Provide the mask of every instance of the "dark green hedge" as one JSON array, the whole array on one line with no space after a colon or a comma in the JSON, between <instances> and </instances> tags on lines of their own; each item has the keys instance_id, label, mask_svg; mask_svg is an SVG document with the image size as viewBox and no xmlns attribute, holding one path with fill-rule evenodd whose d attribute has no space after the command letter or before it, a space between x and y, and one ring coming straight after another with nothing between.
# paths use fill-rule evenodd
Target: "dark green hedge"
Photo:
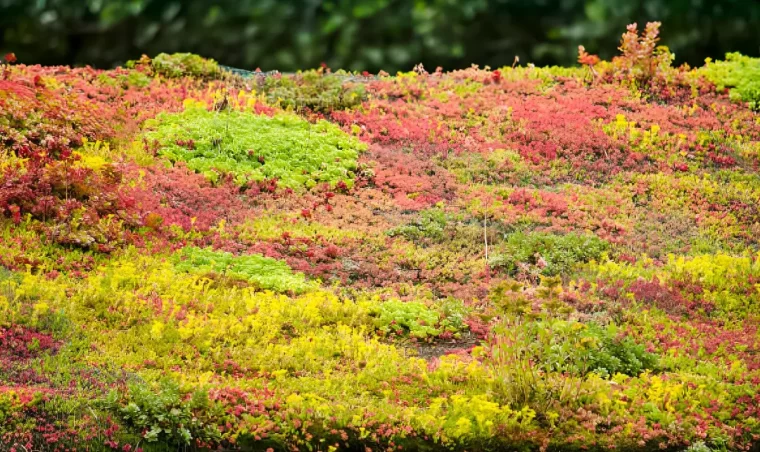
<instances>
[{"instance_id":1,"label":"dark green hedge","mask_svg":"<svg viewBox=\"0 0 760 452\"><path fill-rule=\"evenodd\" d=\"M359 70L407 70L420 61L433 70L438 64L448 69L476 63L495 66L511 64L515 55L538 64L573 64L578 44L584 44L589 52L607 57L615 53L621 30L632 21L662 20L664 42L676 53L677 61L700 65L706 56L720 56L731 50L755 57L760 51L760 2L741 0L533 0L77 0L0 0L0 52L15 51L21 62L51 64L90 64L106 68L146 54L192 52L213 58L226 65L251 69L257 67L287 71L316 66L324 61L332 67Z\"/></svg>"}]
</instances>

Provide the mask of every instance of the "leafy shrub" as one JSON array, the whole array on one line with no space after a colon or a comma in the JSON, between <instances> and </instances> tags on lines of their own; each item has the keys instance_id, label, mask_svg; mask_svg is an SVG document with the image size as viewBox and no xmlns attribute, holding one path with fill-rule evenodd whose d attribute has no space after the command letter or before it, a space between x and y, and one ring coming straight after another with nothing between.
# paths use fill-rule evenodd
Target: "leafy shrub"
<instances>
[{"instance_id":1,"label":"leafy shrub","mask_svg":"<svg viewBox=\"0 0 760 452\"><path fill-rule=\"evenodd\" d=\"M131 384L128 393L120 397L116 391L110 392L104 402L106 408L117 413L127 424L142 432L143 438L149 443L158 443L176 446L190 446L193 440L208 441L219 441L221 434L216 426L201 422L194 412L198 410L208 410L210 403L208 395L201 391L196 391L188 398L181 391L177 384L168 380L163 380L154 391L146 383Z\"/></svg>"},{"instance_id":2,"label":"leafy shrub","mask_svg":"<svg viewBox=\"0 0 760 452\"><path fill-rule=\"evenodd\" d=\"M622 35L620 49L623 55L613 58L613 64L630 79L645 83L670 68L674 55L670 53L667 47L658 46L660 22L648 22L643 33L639 35L636 23L628 25L626 33Z\"/></svg>"},{"instance_id":3,"label":"leafy shrub","mask_svg":"<svg viewBox=\"0 0 760 452\"><path fill-rule=\"evenodd\" d=\"M751 109L760 111L760 58L754 58L734 53L727 53L724 61L712 61L708 59L706 65L699 70L709 80L716 85L717 89L722 90L729 87L731 100L748 102Z\"/></svg>"},{"instance_id":4,"label":"leafy shrub","mask_svg":"<svg viewBox=\"0 0 760 452\"><path fill-rule=\"evenodd\" d=\"M344 79L351 75L340 71L334 74L328 74L321 69L300 72L293 76L266 77L258 86L257 91L264 93L270 103L279 105L283 108L292 108L296 110L306 107L315 112L328 113L334 110L341 110L359 105L365 97L365 90L362 84L348 82Z\"/></svg>"},{"instance_id":5,"label":"leafy shrub","mask_svg":"<svg viewBox=\"0 0 760 452\"><path fill-rule=\"evenodd\" d=\"M580 341L590 340L593 347L589 355L588 364L590 371L605 376L609 376L619 373L631 376L636 376L645 371L657 369L658 361L657 355L646 351L645 345L636 342L632 337L621 335L616 326L611 324L605 327L594 323L589 323Z\"/></svg>"},{"instance_id":6,"label":"leafy shrub","mask_svg":"<svg viewBox=\"0 0 760 452\"><path fill-rule=\"evenodd\" d=\"M567 372L581 377L591 372L607 377L619 373L635 377L644 371L657 369L658 357L646 351L645 347L627 336L622 335L614 324L604 326L594 323L585 324L580 322L556 319L546 319L535 321L515 321L499 330L494 342L500 347L513 347L524 348L523 352L546 372ZM519 337L519 342L513 339L505 342L498 334ZM514 332L508 330L520 330L519 334Z\"/></svg>"},{"instance_id":7,"label":"leafy shrub","mask_svg":"<svg viewBox=\"0 0 760 452\"><path fill-rule=\"evenodd\" d=\"M525 264L540 267L540 273L546 276L551 276L568 273L576 263L583 263L599 258L608 248L607 242L593 235L582 235L571 233L564 235L558 235L540 232L515 232L508 235L506 243L497 245L496 251L490 260L490 265L511 275L515 275L519 269L519 264Z\"/></svg>"},{"instance_id":8,"label":"leafy shrub","mask_svg":"<svg viewBox=\"0 0 760 452\"><path fill-rule=\"evenodd\" d=\"M144 136L149 140L155 140L160 144L159 153L173 161L186 161L189 168L202 173L213 181L218 180L220 175L226 173L233 174L238 183L276 179L280 185L289 188L310 187L320 183L337 184L341 182L351 185L358 153L366 147L357 140L347 135L336 126L324 121L312 124L292 114L280 114L272 117L242 112L214 112L192 105L180 114L162 114L154 120L146 123L148 131Z\"/></svg>"},{"instance_id":9,"label":"leafy shrub","mask_svg":"<svg viewBox=\"0 0 760 452\"><path fill-rule=\"evenodd\" d=\"M698 441L688 447L684 452L712 452L713 450L703 441Z\"/></svg>"},{"instance_id":10,"label":"leafy shrub","mask_svg":"<svg viewBox=\"0 0 760 452\"><path fill-rule=\"evenodd\" d=\"M440 319L440 315L436 312L428 308L424 303L418 302L405 302L398 300L390 300L380 305L379 310L379 316L376 321L376 325L379 330L387 334L397 331L403 331L414 337L425 339L425 338L437 336L439 331L436 327Z\"/></svg>"},{"instance_id":11,"label":"leafy shrub","mask_svg":"<svg viewBox=\"0 0 760 452\"><path fill-rule=\"evenodd\" d=\"M191 273L215 273L245 280L255 284L262 289L269 289L281 292L302 292L313 286L306 282L304 275L299 273L294 274L285 262L255 254L240 256L235 256L227 252L219 252L208 249L202 249L195 247L187 247L174 256L175 267L179 270Z\"/></svg>"},{"instance_id":12,"label":"leafy shrub","mask_svg":"<svg viewBox=\"0 0 760 452\"><path fill-rule=\"evenodd\" d=\"M170 78L177 78L187 76L209 79L218 78L222 73L218 63L212 59L207 59L191 53L177 53L171 54L161 53L152 59L146 56L137 61L129 61L126 67L149 66L154 73Z\"/></svg>"},{"instance_id":13,"label":"leafy shrub","mask_svg":"<svg viewBox=\"0 0 760 452\"><path fill-rule=\"evenodd\" d=\"M441 301L438 306L442 316L441 326L447 331L454 333L457 333L468 329L468 325L466 321L470 314L471 310L461 300L450 297Z\"/></svg>"},{"instance_id":14,"label":"leafy shrub","mask_svg":"<svg viewBox=\"0 0 760 452\"><path fill-rule=\"evenodd\" d=\"M402 335L410 335L411 337L428 340L447 334L458 336L460 332L466 328L464 320L466 316L466 309L461 301L452 299L446 301L438 309L434 309L420 302L405 302L398 300L392 300L384 302L377 307L374 313L376 317L375 322L377 329L387 335L397 334Z\"/></svg>"},{"instance_id":15,"label":"leafy shrub","mask_svg":"<svg viewBox=\"0 0 760 452\"><path fill-rule=\"evenodd\" d=\"M564 405L579 394L573 394L564 387L568 379L559 379L556 374L546 374L540 365L537 365L531 345L532 339L527 328L520 328L521 324L513 324L508 321L496 327L485 348L488 358L486 362L493 377L492 382L492 389L497 398L512 407L529 407L542 417L547 417L555 405Z\"/></svg>"}]
</instances>

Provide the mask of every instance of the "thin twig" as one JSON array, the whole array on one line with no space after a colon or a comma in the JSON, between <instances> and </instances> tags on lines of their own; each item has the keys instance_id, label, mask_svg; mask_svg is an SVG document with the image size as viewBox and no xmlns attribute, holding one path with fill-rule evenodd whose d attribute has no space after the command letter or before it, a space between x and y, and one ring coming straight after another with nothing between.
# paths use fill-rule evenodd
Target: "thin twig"
<instances>
[{"instance_id":1,"label":"thin twig","mask_svg":"<svg viewBox=\"0 0 760 452\"><path fill-rule=\"evenodd\" d=\"M484 236L485 252L485 256L486 266L488 263L488 251L487 230L487 211L484 217Z\"/></svg>"}]
</instances>

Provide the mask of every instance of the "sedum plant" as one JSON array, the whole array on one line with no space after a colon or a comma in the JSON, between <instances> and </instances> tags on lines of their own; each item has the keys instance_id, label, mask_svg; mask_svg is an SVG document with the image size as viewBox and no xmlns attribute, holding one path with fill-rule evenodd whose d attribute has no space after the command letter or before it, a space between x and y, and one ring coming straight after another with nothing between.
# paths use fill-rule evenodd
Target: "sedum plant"
<instances>
[{"instance_id":1,"label":"sedum plant","mask_svg":"<svg viewBox=\"0 0 760 452\"><path fill-rule=\"evenodd\" d=\"M191 273L216 273L248 281L263 289L268 289L283 292L293 291L297 293L305 291L312 287L301 273L294 273L285 262L255 254L240 256L235 256L230 253L192 247L187 247L174 256L175 267L179 270Z\"/></svg>"},{"instance_id":2,"label":"sedum plant","mask_svg":"<svg viewBox=\"0 0 760 452\"><path fill-rule=\"evenodd\" d=\"M539 267L541 275L552 276L569 273L576 264L587 262L600 258L608 248L607 242L593 235L581 235L574 233L561 235L539 232L516 232L508 235L505 243L497 246L497 251L490 260L490 264L495 268L503 270L508 274L513 275L517 273L521 264Z\"/></svg>"},{"instance_id":3,"label":"sedum plant","mask_svg":"<svg viewBox=\"0 0 760 452\"><path fill-rule=\"evenodd\" d=\"M361 104L365 97L365 90L363 84L346 81L353 75L340 71L334 74L326 72L322 69L300 72L292 76L266 77L258 85L256 90L264 94L270 104L297 110L307 108L313 111L323 113L355 107Z\"/></svg>"},{"instance_id":4,"label":"sedum plant","mask_svg":"<svg viewBox=\"0 0 760 452\"><path fill-rule=\"evenodd\" d=\"M441 241L444 237L444 231L451 218L442 208L437 207L421 211L418 218L407 224L398 226L386 232L388 236L400 236L413 241L419 241L425 238L436 241Z\"/></svg>"},{"instance_id":5,"label":"sedum plant","mask_svg":"<svg viewBox=\"0 0 760 452\"><path fill-rule=\"evenodd\" d=\"M710 82L714 83L719 90L730 88L730 99L737 101L747 102L752 110L760 110L760 58L754 58L733 52L727 53L724 61L713 61L708 59L705 66L699 70Z\"/></svg>"},{"instance_id":6,"label":"sedum plant","mask_svg":"<svg viewBox=\"0 0 760 452\"><path fill-rule=\"evenodd\" d=\"M352 185L358 154L365 149L365 145L341 131L337 126L321 120L313 124L293 114L281 113L272 117L237 111L210 111L196 105L190 105L185 111L175 114L160 114L156 119L147 122L145 138L159 144L158 153L173 162L184 161L192 169L203 174L212 181L218 181L224 173L232 175L238 184L276 179L280 186L293 189L312 187L319 183Z\"/></svg>"},{"instance_id":7,"label":"sedum plant","mask_svg":"<svg viewBox=\"0 0 760 452\"><path fill-rule=\"evenodd\" d=\"M187 76L208 79L213 79L218 78L223 74L217 62L212 59L207 59L195 54L189 53L175 53L173 54L161 53L152 59L144 55L140 60L127 62L127 67L148 66L155 74L170 78L178 78Z\"/></svg>"},{"instance_id":8,"label":"sedum plant","mask_svg":"<svg viewBox=\"0 0 760 452\"><path fill-rule=\"evenodd\" d=\"M467 309L460 300L448 299L438 306L430 307L423 303L415 301L405 302L398 300L390 300L383 303L374 309L375 327L385 335L408 335L414 338L425 340L431 340L441 336L458 337L461 332L467 328L464 319L467 314Z\"/></svg>"}]
</instances>

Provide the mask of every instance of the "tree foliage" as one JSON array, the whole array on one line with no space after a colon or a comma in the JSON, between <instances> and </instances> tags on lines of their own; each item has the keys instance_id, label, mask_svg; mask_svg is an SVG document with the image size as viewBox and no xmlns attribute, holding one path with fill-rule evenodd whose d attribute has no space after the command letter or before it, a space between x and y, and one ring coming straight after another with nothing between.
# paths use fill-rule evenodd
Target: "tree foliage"
<instances>
[{"instance_id":1,"label":"tree foliage","mask_svg":"<svg viewBox=\"0 0 760 452\"><path fill-rule=\"evenodd\" d=\"M355 70L405 70L422 61L426 66L463 67L475 62L499 67L512 62L515 56L539 64L573 64L576 46L583 43L589 51L608 59L615 51L605 44L616 41L619 33L628 23L660 20L666 25L663 39L677 56L677 63L701 64L707 55L722 55L728 50L757 55L760 38L755 31L760 15L760 3L744 1L698 2L691 0L642 0L631 2L608 0L548 0L524 3L513 0L414 0L219 0L160 1L156 0L61 0L51 1L3 0L0 4L0 52L15 51L23 62L50 64L90 64L106 68L146 54L191 52L211 57L229 66L289 71L321 64Z\"/></svg>"}]
</instances>

